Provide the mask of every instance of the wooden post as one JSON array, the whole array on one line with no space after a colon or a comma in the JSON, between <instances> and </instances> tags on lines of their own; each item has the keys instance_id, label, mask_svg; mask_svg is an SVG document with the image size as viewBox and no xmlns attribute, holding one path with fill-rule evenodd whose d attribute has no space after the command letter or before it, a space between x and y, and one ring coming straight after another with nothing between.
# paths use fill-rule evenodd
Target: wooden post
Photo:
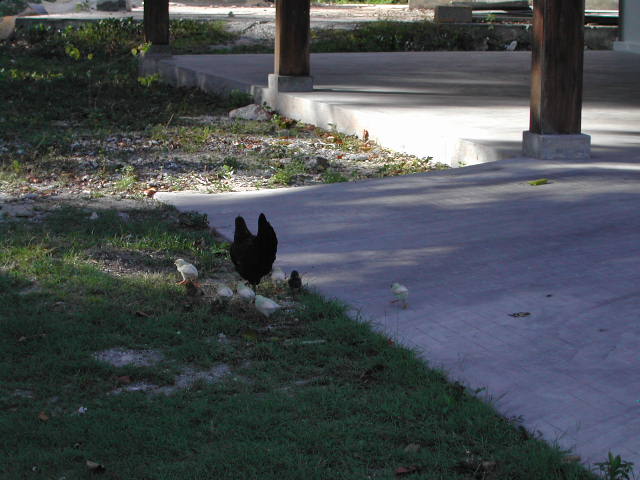
<instances>
[{"instance_id":1,"label":"wooden post","mask_svg":"<svg viewBox=\"0 0 640 480\"><path fill-rule=\"evenodd\" d=\"M581 158L588 156L589 144L589 136L580 135L581 124L584 38L584 8L585 0L534 0L531 83L530 132L525 132L524 145L525 154L542 158Z\"/></svg>"},{"instance_id":2,"label":"wooden post","mask_svg":"<svg viewBox=\"0 0 640 480\"><path fill-rule=\"evenodd\" d=\"M305 91L312 90L312 80L310 76L310 0L276 0L276 22L274 74L269 76L269 86L277 91Z\"/></svg>"},{"instance_id":3,"label":"wooden post","mask_svg":"<svg viewBox=\"0 0 640 480\"><path fill-rule=\"evenodd\" d=\"M169 0L144 0L144 31L145 41L150 43L154 46L169 48Z\"/></svg>"},{"instance_id":4,"label":"wooden post","mask_svg":"<svg viewBox=\"0 0 640 480\"><path fill-rule=\"evenodd\" d=\"M310 0L276 0L276 23L275 46L275 67L274 72L279 75L292 76L308 76L310 72L309 52L310 34Z\"/></svg>"}]
</instances>

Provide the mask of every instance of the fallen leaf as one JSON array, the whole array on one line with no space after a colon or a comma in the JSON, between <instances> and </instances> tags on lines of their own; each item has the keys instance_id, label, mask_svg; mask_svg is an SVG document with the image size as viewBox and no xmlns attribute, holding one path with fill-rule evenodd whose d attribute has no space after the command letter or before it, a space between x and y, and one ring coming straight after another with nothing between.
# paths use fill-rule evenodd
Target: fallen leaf
<instances>
[{"instance_id":1,"label":"fallen leaf","mask_svg":"<svg viewBox=\"0 0 640 480\"><path fill-rule=\"evenodd\" d=\"M141 317L147 318L151 317L151 315L143 311L136 311L135 314L136 316Z\"/></svg>"},{"instance_id":2,"label":"fallen leaf","mask_svg":"<svg viewBox=\"0 0 640 480\"><path fill-rule=\"evenodd\" d=\"M418 467L414 465L413 466L405 467L398 467L395 471L395 475L398 476L402 476L411 474L416 473L419 471L419 467Z\"/></svg>"},{"instance_id":3,"label":"fallen leaf","mask_svg":"<svg viewBox=\"0 0 640 480\"><path fill-rule=\"evenodd\" d=\"M106 469L103 465L89 460L87 460L86 463L87 468L93 473L101 473L105 471Z\"/></svg>"},{"instance_id":4,"label":"fallen leaf","mask_svg":"<svg viewBox=\"0 0 640 480\"><path fill-rule=\"evenodd\" d=\"M509 314L509 316L516 317L525 317L531 315L531 313L529 312L517 312Z\"/></svg>"},{"instance_id":5,"label":"fallen leaf","mask_svg":"<svg viewBox=\"0 0 640 480\"><path fill-rule=\"evenodd\" d=\"M49 420L50 417L43 411L42 411L38 414L38 418L42 421L45 422Z\"/></svg>"},{"instance_id":6,"label":"fallen leaf","mask_svg":"<svg viewBox=\"0 0 640 480\"><path fill-rule=\"evenodd\" d=\"M410 444L409 444L404 448L404 452L407 453L414 453L418 451L421 447L421 445L420 444L412 443Z\"/></svg>"},{"instance_id":7,"label":"fallen leaf","mask_svg":"<svg viewBox=\"0 0 640 480\"><path fill-rule=\"evenodd\" d=\"M157 189L152 187L151 188L145 189L143 193L148 197L152 197L157 193Z\"/></svg>"},{"instance_id":8,"label":"fallen leaf","mask_svg":"<svg viewBox=\"0 0 640 480\"><path fill-rule=\"evenodd\" d=\"M530 184L528 185L535 186L544 185L549 183L549 180L545 178L540 178L542 179L538 179L527 182Z\"/></svg>"},{"instance_id":9,"label":"fallen leaf","mask_svg":"<svg viewBox=\"0 0 640 480\"><path fill-rule=\"evenodd\" d=\"M18 342L25 342L27 339L27 337L25 336L21 336L18 340Z\"/></svg>"}]
</instances>

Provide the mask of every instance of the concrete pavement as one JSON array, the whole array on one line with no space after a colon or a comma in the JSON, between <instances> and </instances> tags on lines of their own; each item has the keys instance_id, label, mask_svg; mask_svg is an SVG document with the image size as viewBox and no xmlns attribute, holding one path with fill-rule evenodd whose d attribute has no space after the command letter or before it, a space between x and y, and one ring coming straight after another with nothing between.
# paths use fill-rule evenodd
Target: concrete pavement
<instances>
[{"instance_id":1,"label":"concrete pavement","mask_svg":"<svg viewBox=\"0 0 640 480\"><path fill-rule=\"evenodd\" d=\"M295 268L305 273L304 280L325 295L345 301L363 318L397 340L417 350L431 366L440 367L472 388L488 388L483 394L506 416L522 416L527 428L540 431L547 440L575 450L585 462L603 461L609 450L640 466L640 385L638 381L640 360L640 290L638 279L640 268L640 149L627 148L621 153L611 152L585 162L553 162L519 158L465 168L363 182L212 195L161 193L157 197L184 210L207 212L211 224L225 235L232 236L234 217L242 214L254 224L260 212L266 212L280 239L277 263L287 271ZM390 282L400 281L410 288L409 309L403 310L391 304ZM551 180L548 185L530 186L527 181L544 177Z\"/></svg>"},{"instance_id":2,"label":"concrete pavement","mask_svg":"<svg viewBox=\"0 0 640 480\"><path fill-rule=\"evenodd\" d=\"M488 162L520 155L522 134L529 126L530 52L434 52L314 54L310 57L315 89L311 92L282 93L275 97L266 87L267 75L273 71L273 55L185 55L163 59L151 68L160 71L164 78L180 85L195 86L212 91L239 89L254 92L259 101L265 100L283 115L330 129L335 128L345 133L361 135L367 130L370 138L385 147L423 157L432 156L436 161L455 166ZM591 135L594 153L619 152L640 147L640 56L628 53L605 51L586 51L585 55L583 133Z\"/></svg>"}]
</instances>

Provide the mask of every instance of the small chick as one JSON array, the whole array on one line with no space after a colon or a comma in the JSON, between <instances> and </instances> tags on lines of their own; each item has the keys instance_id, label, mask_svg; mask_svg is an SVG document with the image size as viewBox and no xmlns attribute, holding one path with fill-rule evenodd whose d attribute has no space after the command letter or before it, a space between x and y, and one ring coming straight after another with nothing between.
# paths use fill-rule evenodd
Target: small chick
<instances>
[{"instance_id":1,"label":"small chick","mask_svg":"<svg viewBox=\"0 0 640 480\"><path fill-rule=\"evenodd\" d=\"M227 285L223 284L222 284L217 287L217 295L221 297L231 298L234 295L232 290Z\"/></svg>"},{"instance_id":2,"label":"small chick","mask_svg":"<svg viewBox=\"0 0 640 480\"><path fill-rule=\"evenodd\" d=\"M191 283L198 287L200 286L197 281L198 276L198 272L195 266L189 263L184 260L179 258L175 260L175 264L183 279L183 281L176 283L180 285L185 285Z\"/></svg>"},{"instance_id":3,"label":"small chick","mask_svg":"<svg viewBox=\"0 0 640 480\"><path fill-rule=\"evenodd\" d=\"M391 291L396 298L396 299L391 302L392 303L400 302L404 310L408 307L407 300L409 294L409 290L403 285L397 282L391 283Z\"/></svg>"},{"instance_id":4,"label":"small chick","mask_svg":"<svg viewBox=\"0 0 640 480\"><path fill-rule=\"evenodd\" d=\"M302 287L302 283L300 275L298 271L297 270L293 270L290 275L288 282L289 288L293 291L299 291Z\"/></svg>"},{"instance_id":5,"label":"small chick","mask_svg":"<svg viewBox=\"0 0 640 480\"><path fill-rule=\"evenodd\" d=\"M272 269L271 276L271 280L274 282L284 282L286 278L284 271L280 268L276 267Z\"/></svg>"},{"instance_id":6,"label":"small chick","mask_svg":"<svg viewBox=\"0 0 640 480\"><path fill-rule=\"evenodd\" d=\"M265 316L268 317L273 313L278 310L281 306L272 300L260 295L255 295L255 305L257 310Z\"/></svg>"},{"instance_id":7,"label":"small chick","mask_svg":"<svg viewBox=\"0 0 640 480\"><path fill-rule=\"evenodd\" d=\"M246 300L252 301L255 297L256 295L254 291L243 282L239 281L237 284L237 292L240 297Z\"/></svg>"}]
</instances>

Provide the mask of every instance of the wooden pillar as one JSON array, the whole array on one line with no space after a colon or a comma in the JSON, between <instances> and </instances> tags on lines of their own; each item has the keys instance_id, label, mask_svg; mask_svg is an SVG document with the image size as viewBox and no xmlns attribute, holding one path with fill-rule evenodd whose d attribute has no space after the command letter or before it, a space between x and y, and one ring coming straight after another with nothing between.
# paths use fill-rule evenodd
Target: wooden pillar
<instances>
[{"instance_id":1,"label":"wooden pillar","mask_svg":"<svg viewBox=\"0 0 640 480\"><path fill-rule=\"evenodd\" d=\"M169 47L169 0L144 0L144 31L145 41L151 43L153 47Z\"/></svg>"},{"instance_id":2,"label":"wooden pillar","mask_svg":"<svg viewBox=\"0 0 640 480\"><path fill-rule=\"evenodd\" d=\"M584 8L585 0L534 0L531 83L530 132L525 132L524 145L525 153L541 158L582 158L588 155L589 137L580 134L581 128L584 37ZM532 140L539 151L530 148Z\"/></svg>"},{"instance_id":3,"label":"wooden pillar","mask_svg":"<svg viewBox=\"0 0 640 480\"><path fill-rule=\"evenodd\" d=\"M310 0L276 0L276 25L274 74L269 75L269 88L275 91L309 91L313 89L313 83L310 74Z\"/></svg>"},{"instance_id":4,"label":"wooden pillar","mask_svg":"<svg viewBox=\"0 0 640 480\"><path fill-rule=\"evenodd\" d=\"M276 23L275 46L275 64L274 71L276 75L293 76L309 76L310 70L309 52L310 36L310 0L276 0Z\"/></svg>"}]
</instances>

